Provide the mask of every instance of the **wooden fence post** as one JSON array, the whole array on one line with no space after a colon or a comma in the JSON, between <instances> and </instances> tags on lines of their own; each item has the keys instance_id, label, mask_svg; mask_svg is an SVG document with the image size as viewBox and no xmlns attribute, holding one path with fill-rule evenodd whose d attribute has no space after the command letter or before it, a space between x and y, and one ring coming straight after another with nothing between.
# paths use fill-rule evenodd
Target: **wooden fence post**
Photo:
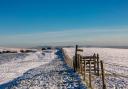
<instances>
[{"instance_id":1,"label":"wooden fence post","mask_svg":"<svg viewBox=\"0 0 128 89\"><path fill-rule=\"evenodd\" d=\"M91 79L91 61L89 61L89 87L92 88Z\"/></svg>"},{"instance_id":2,"label":"wooden fence post","mask_svg":"<svg viewBox=\"0 0 128 89\"><path fill-rule=\"evenodd\" d=\"M84 79L85 81L86 71L86 60L84 60Z\"/></svg>"},{"instance_id":3,"label":"wooden fence post","mask_svg":"<svg viewBox=\"0 0 128 89\"><path fill-rule=\"evenodd\" d=\"M81 73L83 76L83 60L81 60Z\"/></svg>"},{"instance_id":4,"label":"wooden fence post","mask_svg":"<svg viewBox=\"0 0 128 89\"><path fill-rule=\"evenodd\" d=\"M94 60L94 74L96 74L96 57L95 52L93 56Z\"/></svg>"},{"instance_id":5,"label":"wooden fence post","mask_svg":"<svg viewBox=\"0 0 128 89\"><path fill-rule=\"evenodd\" d=\"M81 56L80 63L80 72L82 75L82 58Z\"/></svg>"},{"instance_id":6,"label":"wooden fence post","mask_svg":"<svg viewBox=\"0 0 128 89\"><path fill-rule=\"evenodd\" d=\"M78 55L78 66L79 64L78 69L79 74L80 72L80 56L82 55Z\"/></svg>"},{"instance_id":7,"label":"wooden fence post","mask_svg":"<svg viewBox=\"0 0 128 89\"><path fill-rule=\"evenodd\" d=\"M80 59L79 56L81 55L77 54L77 73L79 70L79 65L80 67L79 60Z\"/></svg>"},{"instance_id":8,"label":"wooden fence post","mask_svg":"<svg viewBox=\"0 0 128 89\"><path fill-rule=\"evenodd\" d=\"M76 71L77 67L77 52L78 46L77 44L75 49L75 53L74 66L74 71Z\"/></svg>"},{"instance_id":9,"label":"wooden fence post","mask_svg":"<svg viewBox=\"0 0 128 89\"><path fill-rule=\"evenodd\" d=\"M105 80L104 70L103 61L100 61L101 65L101 69L102 79L102 86L103 88L101 89L106 89Z\"/></svg>"},{"instance_id":10,"label":"wooden fence post","mask_svg":"<svg viewBox=\"0 0 128 89\"><path fill-rule=\"evenodd\" d=\"M81 73L81 59L82 59L81 55L79 55L79 73Z\"/></svg>"},{"instance_id":11,"label":"wooden fence post","mask_svg":"<svg viewBox=\"0 0 128 89\"><path fill-rule=\"evenodd\" d=\"M99 76L99 54L97 54L97 76Z\"/></svg>"}]
</instances>

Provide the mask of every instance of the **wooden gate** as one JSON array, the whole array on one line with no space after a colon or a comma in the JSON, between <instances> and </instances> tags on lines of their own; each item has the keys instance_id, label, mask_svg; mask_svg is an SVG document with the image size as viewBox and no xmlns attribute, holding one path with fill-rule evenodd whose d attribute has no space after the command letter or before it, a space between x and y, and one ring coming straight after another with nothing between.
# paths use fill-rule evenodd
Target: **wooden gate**
<instances>
[{"instance_id":1,"label":"wooden gate","mask_svg":"<svg viewBox=\"0 0 128 89\"><path fill-rule=\"evenodd\" d=\"M86 76L87 78L86 74L88 74L89 78L88 76L89 83L88 83L90 88L92 88L92 84L91 81L92 75L99 76L100 76L100 72L101 73L103 88L104 89L106 89L105 81L104 74L103 62L99 60L99 54L95 54L95 52L93 55L89 56L83 56L80 54L78 53L83 52L83 49L78 49L78 45L76 45L75 57L73 61L73 63L74 71L75 71L82 75L84 80L85 80ZM101 67L101 72L100 70Z\"/></svg>"}]
</instances>

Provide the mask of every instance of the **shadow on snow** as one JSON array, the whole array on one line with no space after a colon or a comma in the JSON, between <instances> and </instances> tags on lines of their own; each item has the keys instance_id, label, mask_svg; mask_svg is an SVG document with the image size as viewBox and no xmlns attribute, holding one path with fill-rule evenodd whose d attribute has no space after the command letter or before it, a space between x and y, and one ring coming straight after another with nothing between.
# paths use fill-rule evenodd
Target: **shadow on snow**
<instances>
[{"instance_id":1,"label":"shadow on snow","mask_svg":"<svg viewBox=\"0 0 128 89\"><path fill-rule=\"evenodd\" d=\"M74 73L73 69L66 65L67 64L63 62L64 61L64 57L62 53L61 49L57 49L57 52L55 53L58 57L58 59L62 61L62 65L61 63L59 66L63 66L61 67L67 70L64 70L54 71L60 75L65 76L65 74L67 78L67 76L75 79L76 80L78 81L70 81L67 79L66 78L64 79L65 83L70 84L74 82L78 82L77 83L79 87L75 88L76 89L86 89L86 86L82 83L80 78L78 74ZM31 80L36 76L43 76L41 72L42 72L44 71L43 70L43 69L40 68L44 68L42 67L45 66L50 66L47 64L44 65L41 65L42 66L33 69L31 69L24 73L23 76L18 77L11 81L0 85L0 89L9 89L14 87L15 85L15 87L20 86L18 85L22 82L21 81L30 79ZM54 60L52 61L48 64L52 64L51 65L55 63L57 60ZM37 71L40 69L41 69L42 71L40 72ZM51 74L54 76L54 73Z\"/></svg>"}]
</instances>

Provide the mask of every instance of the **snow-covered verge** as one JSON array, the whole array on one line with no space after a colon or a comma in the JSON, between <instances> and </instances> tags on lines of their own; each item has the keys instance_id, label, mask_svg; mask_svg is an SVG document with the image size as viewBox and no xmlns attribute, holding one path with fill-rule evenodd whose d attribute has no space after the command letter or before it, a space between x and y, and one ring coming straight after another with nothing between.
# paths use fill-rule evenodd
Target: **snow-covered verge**
<instances>
[{"instance_id":1,"label":"snow-covered verge","mask_svg":"<svg viewBox=\"0 0 128 89\"><path fill-rule=\"evenodd\" d=\"M12 69L12 72L18 72L16 71L23 70L21 71L20 71L20 75L16 74L13 78L15 77L16 78L8 82L6 80L6 83L2 83L0 86L0 89L87 89L85 85L82 82L78 74L74 73L73 69L67 66L64 61L63 58L63 56L60 50L52 52L51 52L47 50L43 52L44 53L39 52L32 54L31 54L28 56L22 61L13 62L13 64L10 64L16 67ZM6 70L5 73L6 75L9 70L4 69L2 70ZM15 68L18 67L20 68ZM8 76L10 75L9 73ZM19 63L21 64L18 64ZM16 65L18 66L15 66Z\"/></svg>"},{"instance_id":2,"label":"snow-covered verge","mask_svg":"<svg viewBox=\"0 0 128 89\"><path fill-rule=\"evenodd\" d=\"M19 51L24 50L28 50L37 51L37 49L33 49L21 48L10 48L4 47L0 47L0 52L7 51L13 52L22 53Z\"/></svg>"},{"instance_id":3,"label":"snow-covered verge","mask_svg":"<svg viewBox=\"0 0 128 89\"><path fill-rule=\"evenodd\" d=\"M2 64L13 61L23 59L30 54L22 53L7 53L5 54L0 54L0 64Z\"/></svg>"},{"instance_id":4,"label":"snow-covered verge","mask_svg":"<svg viewBox=\"0 0 128 89\"><path fill-rule=\"evenodd\" d=\"M22 57L18 55L20 54L15 55L16 57L14 57L14 59L11 59L10 55L6 55L5 59L6 58L8 58L9 62L5 62L3 57L3 61L6 63L2 63L0 66L0 84L2 84L10 81L17 77L21 76L22 74L23 76L23 73L30 69L37 67L44 64L48 63L52 60L53 60L55 56L54 55L53 56L54 52L50 53L46 53L45 51L45 55L42 55L42 52L39 51L35 53L31 53L25 57ZM14 60L15 58L19 59L18 60ZM4 55L6 54L2 54L0 55ZM48 60L43 60L46 59Z\"/></svg>"},{"instance_id":5,"label":"snow-covered verge","mask_svg":"<svg viewBox=\"0 0 128 89\"><path fill-rule=\"evenodd\" d=\"M98 53L101 61L102 59L104 63L105 72L106 76L105 77L107 88L108 89L128 89L128 49L123 49L107 48L80 48L84 50L84 52L80 54L86 56L93 55L94 53ZM75 48L63 48L66 54L72 59L75 53ZM97 79L93 80L94 85L97 85L94 87L98 87L98 89L102 88L98 86L101 86L102 83L100 83L101 78L95 78Z\"/></svg>"}]
</instances>

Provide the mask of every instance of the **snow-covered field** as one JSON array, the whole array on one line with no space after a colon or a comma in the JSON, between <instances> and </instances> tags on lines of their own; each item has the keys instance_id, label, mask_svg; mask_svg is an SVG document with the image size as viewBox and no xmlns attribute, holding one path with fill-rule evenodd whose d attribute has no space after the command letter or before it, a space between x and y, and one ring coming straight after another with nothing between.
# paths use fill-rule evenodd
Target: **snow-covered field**
<instances>
[{"instance_id":1,"label":"snow-covered field","mask_svg":"<svg viewBox=\"0 0 128 89\"><path fill-rule=\"evenodd\" d=\"M128 89L128 49L123 49L107 48L80 48L84 50L85 51L80 54L84 56L89 56L95 54L93 53L98 53L101 61L102 59L104 63L105 72L107 73L109 73L112 75L106 75L106 80L108 88L109 89ZM66 54L72 59L75 53L75 48L63 48ZM99 84L99 80L98 77L96 81L94 81L96 85L97 84L98 85Z\"/></svg>"},{"instance_id":2,"label":"snow-covered field","mask_svg":"<svg viewBox=\"0 0 128 89\"><path fill-rule=\"evenodd\" d=\"M7 55L8 54L1 54L2 57L3 57L2 55L6 55L5 57L6 59L7 57L9 61L7 62L4 61L4 59L2 59L5 63L2 62L1 66L0 64L0 84L7 82L14 79L15 78L20 76L25 72L30 69L34 68L47 63L51 61L53 59L54 59L52 52L50 56L49 57L49 53L47 54L46 52L44 57L41 53L42 52L37 52L35 53L31 53L29 54L25 57L24 58L22 54L22 58L21 55L20 57L18 53L16 56L16 54L14 55L14 54L11 55L11 54ZM48 59L44 61L45 60L41 60L41 58L44 59ZM10 57L10 55L15 57L14 58Z\"/></svg>"},{"instance_id":3,"label":"snow-covered field","mask_svg":"<svg viewBox=\"0 0 128 89\"><path fill-rule=\"evenodd\" d=\"M100 56L100 60L102 60L107 63L112 63L122 65L128 67L128 49L122 49L108 48L80 48L85 50L84 51L82 54L83 55L88 56L89 55L93 55L94 53L98 53ZM64 48L66 52L70 54L69 56L72 58L73 57L75 52L74 53L75 49L73 48Z\"/></svg>"},{"instance_id":4,"label":"snow-covered field","mask_svg":"<svg viewBox=\"0 0 128 89\"><path fill-rule=\"evenodd\" d=\"M20 53L21 50L28 50L37 51L37 49L32 49L20 48L10 48L4 47L0 47L0 52L5 51L10 51L14 52L17 51L15 52Z\"/></svg>"},{"instance_id":5,"label":"snow-covered field","mask_svg":"<svg viewBox=\"0 0 128 89\"><path fill-rule=\"evenodd\" d=\"M40 51L35 52L37 53L30 53L23 56L16 56L20 54L16 54L12 56L14 57L7 57L9 61L1 62L0 69L0 89L77 89L86 89L85 85L82 83L80 78L77 74L73 72L73 69L72 69L65 64L63 60L63 56L61 53L61 51L55 50L45 50L47 51L43 51L43 53ZM1 59L4 61L4 58ZM5 56L0 56L3 57ZM2 53L1 55L3 55Z\"/></svg>"},{"instance_id":6,"label":"snow-covered field","mask_svg":"<svg viewBox=\"0 0 128 89\"><path fill-rule=\"evenodd\" d=\"M8 62L17 60L22 59L29 55L30 54L22 53L7 53L3 54L0 54L0 64L3 64Z\"/></svg>"}]
</instances>

